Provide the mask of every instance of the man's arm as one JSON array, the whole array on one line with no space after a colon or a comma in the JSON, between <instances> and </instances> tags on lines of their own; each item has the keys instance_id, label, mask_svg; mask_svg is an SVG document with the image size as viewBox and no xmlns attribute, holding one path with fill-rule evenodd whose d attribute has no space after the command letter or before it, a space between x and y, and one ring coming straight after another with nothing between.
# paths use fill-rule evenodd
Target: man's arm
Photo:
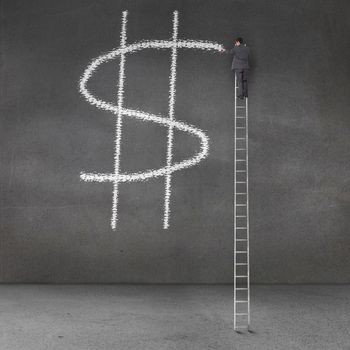
<instances>
[{"instance_id":1,"label":"man's arm","mask_svg":"<svg viewBox=\"0 0 350 350\"><path fill-rule=\"evenodd\" d=\"M225 49L223 52L227 54L234 54L235 52L235 48L231 48L233 49Z\"/></svg>"}]
</instances>

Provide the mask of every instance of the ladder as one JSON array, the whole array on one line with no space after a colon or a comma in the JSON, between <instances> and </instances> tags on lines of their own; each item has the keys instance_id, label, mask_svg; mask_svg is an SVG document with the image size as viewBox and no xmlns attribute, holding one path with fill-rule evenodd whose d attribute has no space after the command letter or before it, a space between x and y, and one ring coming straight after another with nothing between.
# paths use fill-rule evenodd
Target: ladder
<instances>
[{"instance_id":1,"label":"ladder","mask_svg":"<svg viewBox=\"0 0 350 350\"><path fill-rule=\"evenodd\" d=\"M248 176L248 97L241 101L237 96L237 91L238 87L236 74L234 72L235 78L235 88L234 141L234 267L234 330L237 331L244 329L249 330L250 322L250 283L249 260L249 199Z\"/></svg>"}]
</instances>

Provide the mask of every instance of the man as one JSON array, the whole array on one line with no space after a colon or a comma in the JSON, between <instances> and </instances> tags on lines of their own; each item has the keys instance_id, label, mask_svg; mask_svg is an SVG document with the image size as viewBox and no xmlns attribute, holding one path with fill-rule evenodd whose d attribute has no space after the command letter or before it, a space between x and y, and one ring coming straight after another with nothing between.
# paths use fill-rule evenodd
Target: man
<instances>
[{"instance_id":1,"label":"man","mask_svg":"<svg viewBox=\"0 0 350 350\"><path fill-rule=\"evenodd\" d=\"M239 37L235 39L235 46L230 50L225 51L234 55L231 67L231 71L232 69L237 78L238 86L237 97L244 100L244 97L248 97L248 83L249 57L249 49L243 42L243 38Z\"/></svg>"}]
</instances>

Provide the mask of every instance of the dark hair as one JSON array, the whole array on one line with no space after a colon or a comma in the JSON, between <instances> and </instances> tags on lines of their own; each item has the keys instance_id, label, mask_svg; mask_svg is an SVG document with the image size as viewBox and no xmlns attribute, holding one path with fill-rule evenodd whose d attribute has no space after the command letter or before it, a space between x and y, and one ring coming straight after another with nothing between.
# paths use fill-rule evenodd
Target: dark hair
<instances>
[{"instance_id":1,"label":"dark hair","mask_svg":"<svg viewBox=\"0 0 350 350\"><path fill-rule=\"evenodd\" d=\"M237 37L235 40L235 42L240 42L242 45L243 41L242 37Z\"/></svg>"}]
</instances>

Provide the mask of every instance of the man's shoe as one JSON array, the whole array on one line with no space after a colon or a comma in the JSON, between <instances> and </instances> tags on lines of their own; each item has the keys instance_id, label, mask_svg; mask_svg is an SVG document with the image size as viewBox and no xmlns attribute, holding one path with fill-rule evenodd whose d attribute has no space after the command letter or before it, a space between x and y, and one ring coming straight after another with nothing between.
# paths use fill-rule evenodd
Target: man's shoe
<instances>
[{"instance_id":1,"label":"man's shoe","mask_svg":"<svg viewBox=\"0 0 350 350\"><path fill-rule=\"evenodd\" d=\"M239 95L236 97L242 100L245 98L241 95Z\"/></svg>"}]
</instances>

